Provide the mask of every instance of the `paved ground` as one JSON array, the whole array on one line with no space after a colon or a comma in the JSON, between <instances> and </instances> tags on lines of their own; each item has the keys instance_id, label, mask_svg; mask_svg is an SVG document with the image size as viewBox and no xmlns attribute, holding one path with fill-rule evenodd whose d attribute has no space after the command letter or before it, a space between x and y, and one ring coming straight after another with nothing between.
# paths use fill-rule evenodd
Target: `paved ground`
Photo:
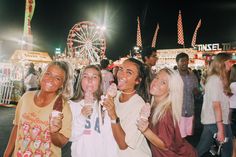
<instances>
[{"instance_id":1,"label":"paved ground","mask_svg":"<svg viewBox=\"0 0 236 157\"><path fill-rule=\"evenodd\" d=\"M14 117L15 109L16 108L12 108L0 107L0 156L3 156L3 153L6 147L8 140L12 127L12 122Z\"/></svg>"},{"instance_id":2,"label":"paved ground","mask_svg":"<svg viewBox=\"0 0 236 157\"><path fill-rule=\"evenodd\" d=\"M14 117L14 115L15 109L13 108L0 107L0 156L3 156L3 153L6 147L11 130L12 126L12 121ZM201 105L201 101L198 101L196 107L196 116L195 123L194 136L188 137L187 140L195 147L197 144L201 135L202 127L200 123L200 119ZM211 155L207 154L206 153L205 157L209 157ZM63 155L63 157L65 157L68 155ZM63 153L66 154L68 153Z\"/></svg>"}]
</instances>

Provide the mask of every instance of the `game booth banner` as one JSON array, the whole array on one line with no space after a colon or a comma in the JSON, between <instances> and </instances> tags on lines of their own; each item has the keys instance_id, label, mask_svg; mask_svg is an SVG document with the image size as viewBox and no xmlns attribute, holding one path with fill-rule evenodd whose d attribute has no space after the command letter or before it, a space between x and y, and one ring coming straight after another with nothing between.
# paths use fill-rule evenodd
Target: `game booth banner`
<instances>
[{"instance_id":1,"label":"game booth banner","mask_svg":"<svg viewBox=\"0 0 236 157\"><path fill-rule=\"evenodd\" d=\"M16 50L12 56L11 56L10 60L13 62L24 62L24 61L36 63L47 63L52 61L52 60L48 53L46 52L31 51L23 50Z\"/></svg>"}]
</instances>

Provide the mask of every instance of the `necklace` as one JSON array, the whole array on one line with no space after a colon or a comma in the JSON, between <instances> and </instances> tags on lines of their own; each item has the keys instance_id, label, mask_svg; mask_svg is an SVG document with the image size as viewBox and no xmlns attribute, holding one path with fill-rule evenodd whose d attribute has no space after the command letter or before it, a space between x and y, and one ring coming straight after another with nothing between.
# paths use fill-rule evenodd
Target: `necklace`
<instances>
[{"instance_id":1,"label":"necklace","mask_svg":"<svg viewBox=\"0 0 236 157\"><path fill-rule=\"evenodd\" d=\"M137 91L135 90L131 92L127 92L121 91L122 94L131 95L129 94L133 94Z\"/></svg>"}]
</instances>

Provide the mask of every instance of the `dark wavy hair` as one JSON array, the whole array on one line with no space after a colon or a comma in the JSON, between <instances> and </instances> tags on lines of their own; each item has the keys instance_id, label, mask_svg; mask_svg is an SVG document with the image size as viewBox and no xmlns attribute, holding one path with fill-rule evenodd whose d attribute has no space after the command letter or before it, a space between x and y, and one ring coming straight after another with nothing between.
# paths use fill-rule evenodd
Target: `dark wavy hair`
<instances>
[{"instance_id":1,"label":"dark wavy hair","mask_svg":"<svg viewBox=\"0 0 236 157\"><path fill-rule=\"evenodd\" d=\"M146 62L146 58L144 57L151 58L149 57L153 55L152 54L156 52L156 49L153 47L147 46L149 47L145 47L142 51L141 53L142 59L145 63Z\"/></svg>"},{"instance_id":2,"label":"dark wavy hair","mask_svg":"<svg viewBox=\"0 0 236 157\"><path fill-rule=\"evenodd\" d=\"M189 61L189 57L187 53L182 52L180 53L176 56L176 62L177 62L182 58L187 58Z\"/></svg>"},{"instance_id":3,"label":"dark wavy hair","mask_svg":"<svg viewBox=\"0 0 236 157\"><path fill-rule=\"evenodd\" d=\"M127 61L131 62L135 64L138 70L138 78L142 79L141 80L139 84L138 85L137 84L135 88L138 94L143 98L145 102L149 102L150 104L151 100L150 90L151 74L149 67L145 64L138 60L134 58L129 58L126 60L124 61Z\"/></svg>"}]
</instances>

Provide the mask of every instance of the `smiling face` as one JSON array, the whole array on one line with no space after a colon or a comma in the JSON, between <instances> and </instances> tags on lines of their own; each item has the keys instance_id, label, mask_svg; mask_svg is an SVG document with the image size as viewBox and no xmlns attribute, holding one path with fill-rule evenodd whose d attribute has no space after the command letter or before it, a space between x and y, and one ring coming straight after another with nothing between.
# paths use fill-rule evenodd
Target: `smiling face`
<instances>
[{"instance_id":1,"label":"smiling face","mask_svg":"<svg viewBox=\"0 0 236 157\"><path fill-rule=\"evenodd\" d=\"M89 91L93 93L94 93L98 90L99 86L101 80L100 79L99 73L96 69L92 68L87 68L83 73L81 77L82 77L82 81L81 82L82 88L84 92Z\"/></svg>"},{"instance_id":2,"label":"smiling face","mask_svg":"<svg viewBox=\"0 0 236 157\"><path fill-rule=\"evenodd\" d=\"M119 90L126 92L130 92L134 91L136 85L139 84L140 80L138 78L138 69L136 64L130 61L127 60L122 63L124 64L121 64L117 73L118 85Z\"/></svg>"},{"instance_id":3,"label":"smiling face","mask_svg":"<svg viewBox=\"0 0 236 157\"><path fill-rule=\"evenodd\" d=\"M180 58L178 62L177 63L177 64L179 71L184 71L182 72L188 71L188 69L189 59L186 57L182 57L184 58Z\"/></svg>"},{"instance_id":4,"label":"smiling face","mask_svg":"<svg viewBox=\"0 0 236 157\"><path fill-rule=\"evenodd\" d=\"M160 71L156 76L151 83L150 88L150 94L154 96L159 100L161 100L166 97L168 96L169 92L169 78L170 76L164 71Z\"/></svg>"},{"instance_id":5,"label":"smiling face","mask_svg":"<svg viewBox=\"0 0 236 157\"><path fill-rule=\"evenodd\" d=\"M43 75L41 80L40 81L41 91L43 91L53 93L57 92L61 87L62 89L63 84L65 80L65 72L59 67L55 65L52 65L48 67L46 71Z\"/></svg>"}]
</instances>

